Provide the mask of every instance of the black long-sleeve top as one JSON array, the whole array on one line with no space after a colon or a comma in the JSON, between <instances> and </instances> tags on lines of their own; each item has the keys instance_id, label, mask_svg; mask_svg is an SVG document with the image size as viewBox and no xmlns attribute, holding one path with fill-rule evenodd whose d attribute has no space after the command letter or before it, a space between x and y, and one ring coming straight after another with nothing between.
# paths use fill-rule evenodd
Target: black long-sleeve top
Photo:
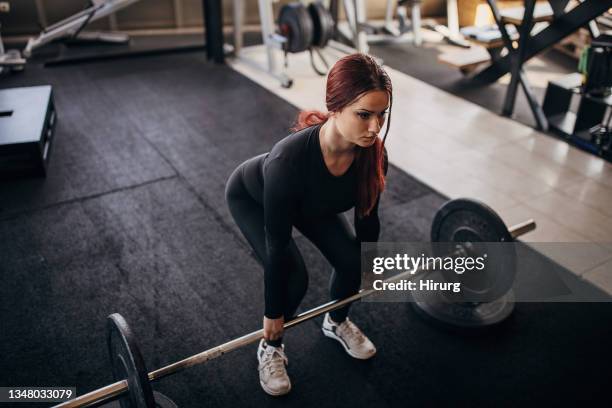
<instances>
[{"instance_id":1,"label":"black long-sleeve top","mask_svg":"<svg viewBox=\"0 0 612 408\"><path fill-rule=\"evenodd\" d=\"M295 219L316 221L321 216L345 212L356 205L358 181L355 160L343 175L335 176L330 173L324 161L319 139L320 124L302 130L288 136L279 141L259 165L259 176L263 186L263 199L266 245L268 260L264 266L265 284L265 316L269 318L277 318L283 315L283 303L286 281L282 276L288 272L281 269L281 260L288 248ZM368 216L359 218L355 210L354 222L356 238L359 242L373 242L378 240L380 229L378 210L379 196L375 206ZM387 163L385 159L385 174L387 169Z\"/></svg>"}]
</instances>

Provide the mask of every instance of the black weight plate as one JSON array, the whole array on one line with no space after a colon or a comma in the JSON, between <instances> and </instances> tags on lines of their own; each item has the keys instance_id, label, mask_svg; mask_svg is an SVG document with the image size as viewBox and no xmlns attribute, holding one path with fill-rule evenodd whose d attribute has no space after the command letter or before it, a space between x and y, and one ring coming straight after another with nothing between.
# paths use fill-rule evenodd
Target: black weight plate
<instances>
[{"instance_id":1,"label":"black weight plate","mask_svg":"<svg viewBox=\"0 0 612 408\"><path fill-rule=\"evenodd\" d=\"M156 391L153 391L155 402L157 408L177 408L177 405L169 398L163 394L160 393Z\"/></svg>"},{"instance_id":2,"label":"black weight plate","mask_svg":"<svg viewBox=\"0 0 612 408\"><path fill-rule=\"evenodd\" d=\"M498 325L511 315L515 305L513 291L508 292L494 301L481 303L457 302L449 301L447 297L440 291L412 291L413 307L419 315L429 321L446 327L458 329L482 329Z\"/></svg>"},{"instance_id":3,"label":"black weight plate","mask_svg":"<svg viewBox=\"0 0 612 408\"><path fill-rule=\"evenodd\" d=\"M166 396L156 391L153 391L155 402L156 408L178 408L176 404ZM111 401L100 406L100 408L122 408L119 401Z\"/></svg>"},{"instance_id":4,"label":"black weight plate","mask_svg":"<svg viewBox=\"0 0 612 408\"><path fill-rule=\"evenodd\" d=\"M431 231L431 242L512 242L513 240L511 235L503 221L496 212L485 204L476 200L464 198L447 201L437 212L433 221Z\"/></svg>"},{"instance_id":5,"label":"black weight plate","mask_svg":"<svg viewBox=\"0 0 612 408\"><path fill-rule=\"evenodd\" d=\"M316 2L309 4L308 11L311 17L313 25L313 36L312 45L321 48L325 47L333 35L334 29L334 21L328 9L320 2Z\"/></svg>"},{"instance_id":6,"label":"black weight plate","mask_svg":"<svg viewBox=\"0 0 612 408\"><path fill-rule=\"evenodd\" d=\"M278 20L278 24L280 28L281 35L285 36L288 41L285 47L285 51L292 53L302 52L308 49L312 43L313 37L313 24L309 14L303 4L299 3L290 3L283 6L280 11Z\"/></svg>"},{"instance_id":7,"label":"black weight plate","mask_svg":"<svg viewBox=\"0 0 612 408\"><path fill-rule=\"evenodd\" d=\"M431 237L432 242L453 243L448 245L435 245L436 255L445 256L454 251L457 243L464 243L463 248L469 248L470 256L477 257L482 254L487 254L486 268L484 273L466 273L459 275L452 271L444 271L442 275L445 281L461 282L461 294L447 294L448 300L476 302L490 302L502 296L509 291L512 287L516 273L516 254L511 234L502 220L490 207L476 200L462 198L449 201L442 206L436 214L432 224ZM505 241L508 245L501 245Z\"/></svg>"},{"instance_id":8,"label":"black weight plate","mask_svg":"<svg viewBox=\"0 0 612 408\"><path fill-rule=\"evenodd\" d=\"M111 363L114 381L118 381L127 379L128 385L128 395L120 399L121 408L155 408L156 405L151 385L148 378L148 372L145 366L144 361L135 340L132 332L124 318L119 314L116 313L109 316L107 320L107 342Z\"/></svg>"}]
</instances>

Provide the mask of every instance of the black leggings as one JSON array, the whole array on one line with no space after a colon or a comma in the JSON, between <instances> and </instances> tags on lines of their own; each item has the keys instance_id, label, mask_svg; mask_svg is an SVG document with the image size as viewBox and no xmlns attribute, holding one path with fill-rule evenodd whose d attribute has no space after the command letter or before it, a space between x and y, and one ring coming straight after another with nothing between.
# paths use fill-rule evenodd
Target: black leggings
<instances>
[{"instance_id":1,"label":"black leggings","mask_svg":"<svg viewBox=\"0 0 612 408\"><path fill-rule=\"evenodd\" d=\"M361 283L360 264L360 244L356 239L352 228L343 214L333 214L323 217L296 220L295 227L317 247L333 267L329 289L331 299L345 298L358 292ZM240 165L229 178L226 187L226 198L229 209L236 223L254 251L260 263L264 265L267 256L264 231L264 209L262 203L263 188L258 177L259 166L265 155L261 155L250 159ZM308 274L303 258L294 240L290 238L289 249L283 262L283 270L288 274L284 316L286 322L293 317L306 292L308 284ZM335 322L341 322L346 319L350 305L329 313Z\"/></svg>"}]
</instances>

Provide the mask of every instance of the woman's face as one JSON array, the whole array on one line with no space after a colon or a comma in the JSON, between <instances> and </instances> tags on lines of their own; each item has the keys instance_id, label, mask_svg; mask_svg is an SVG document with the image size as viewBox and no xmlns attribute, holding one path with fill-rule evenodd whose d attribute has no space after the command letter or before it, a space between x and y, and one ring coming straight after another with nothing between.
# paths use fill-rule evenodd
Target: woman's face
<instances>
[{"instance_id":1,"label":"woman's face","mask_svg":"<svg viewBox=\"0 0 612 408\"><path fill-rule=\"evenodd\" d=\"M347 106L340 111L333 114L335 121L336 127L344 140L362 147L369 147L374 143L380 132L383 126L388 112L389 96L387 92L378 90L365 93L352 104Z\"/></svg>"}]
</instances>

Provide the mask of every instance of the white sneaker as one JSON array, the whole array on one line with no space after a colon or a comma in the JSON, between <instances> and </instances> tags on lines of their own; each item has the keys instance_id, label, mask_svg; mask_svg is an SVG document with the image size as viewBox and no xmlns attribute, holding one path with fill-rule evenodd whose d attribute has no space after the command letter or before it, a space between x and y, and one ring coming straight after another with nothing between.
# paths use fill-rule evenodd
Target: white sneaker
<instances>
[{"instance_id":1,"label":"white sneaker","mask_svg":"<svg viewBox=\"0 0 612 408\"><path fill-rule=\"evenodd\" d=\"M373 357L376 353L376 349L374 345L361 331L354 323L350 321L347 316L345 321L340 324L333 322L328 313L325 316L323 323L322 330L325 336L338 340L349 355L355 358L364 360Z\"/></svg>"},{"instance_id":2,"label":"white sneaker","mask_svg":"<svg viewBox=\"0 0 612 408\"><path fill-rule=\"evenodd\" d=\"M264 391L270 395L277 396L287 394L291 389L291 383L285 367L289 362L284 352L284 346L278 347L274 347L266 344L263 338L258 345L257 356L259 364L258 369L259 371L260 383Z\"/></svg>"}]
</instances>

